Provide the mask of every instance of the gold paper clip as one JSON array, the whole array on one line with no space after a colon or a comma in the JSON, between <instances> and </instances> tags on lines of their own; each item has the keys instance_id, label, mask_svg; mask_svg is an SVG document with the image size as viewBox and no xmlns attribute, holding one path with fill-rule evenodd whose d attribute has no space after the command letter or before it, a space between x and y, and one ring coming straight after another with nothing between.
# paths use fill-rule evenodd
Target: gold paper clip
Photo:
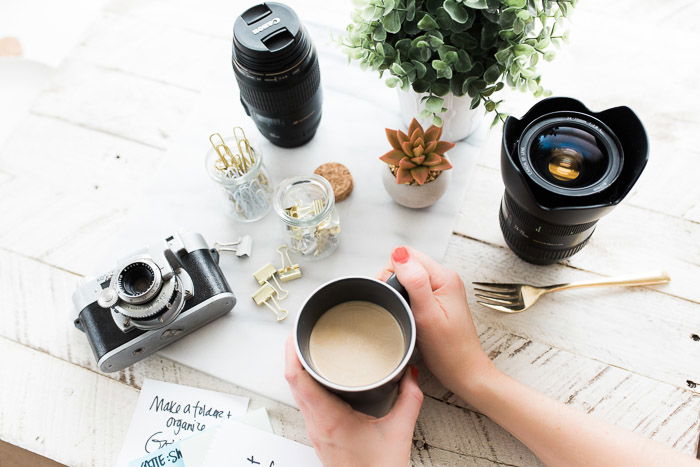
<instances>
[{"instance_id":1,"label":"gold paper clip","mask_svg":"<svg viewBox=\"0 0 700 467\"><path fill-rule=\"evenodd\" d=\"M277 250L281 257L282 264L280 268L276 271L279 277L281 282L286 282L297 279L302 277L302 272L300 266L297 264L293 264L289 256L288 249L288 245L281 245Z\"/></svg>"},{"instance_id":2,"label":"gold paper clip","mask_svg":"<svg viewBox=\"0 0 700 467\"><path fill-rule=\"evenodd\" d=\"M288 311L282 308L279 303L275 298L277 292L269 282L266 281L252 296L253 299L258 306L265 304L274 313L278 322L283 320L288 316Z\"/></svg>"},{"instance_id":3,"label":"gold paper clip","mask_svg":"<svg viewBox=\"0 0 700 467\"><path fill-rule=\"evenodd\" d=\"M237 144L238 150L241 155L244 166L246 171L255 163L254 151L247 138L244 131L241 127L237 126L238 127L233 127L233 133Z\"/></svg>"},{"instance_id":4,"label":"gold paper clip","mask_svg":"<svg viewBox=\"0 0 700 467\"><path fill-rule=\"evenodd\" d=\"M268 263L253 274L253 276L260 285L269 284L277 294L277 295L280 300L284 300L288 295L288 291L281 286L275 275L277 271L276 267L270 263ZM276 288L269 282L271 279L277 287Z\"/></svg>"}]
</instances>

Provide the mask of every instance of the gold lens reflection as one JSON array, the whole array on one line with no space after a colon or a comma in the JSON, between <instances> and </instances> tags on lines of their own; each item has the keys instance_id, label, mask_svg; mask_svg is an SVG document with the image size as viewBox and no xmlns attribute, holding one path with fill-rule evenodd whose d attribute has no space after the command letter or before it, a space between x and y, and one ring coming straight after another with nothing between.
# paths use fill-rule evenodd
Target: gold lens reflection
<instances>
[{"instance_id":1,"label":"gold lens reflection","mask_svg":"<svg viewBox=\"0 0 700 467\"><path fill-rule=\"evenodd\" d=\"M580 174L583 157L579 152L571 148L564 147L552 150L551 157L548 164L548 169L551 175L558 180L563 181L571 181L577 179Z\"/></svg>"}]
</instances>

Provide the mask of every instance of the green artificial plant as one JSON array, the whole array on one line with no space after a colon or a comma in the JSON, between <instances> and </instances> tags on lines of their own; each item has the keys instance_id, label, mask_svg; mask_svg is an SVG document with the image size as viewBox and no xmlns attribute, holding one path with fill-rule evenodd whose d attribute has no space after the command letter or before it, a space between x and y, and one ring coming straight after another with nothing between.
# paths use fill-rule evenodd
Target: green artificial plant
<instances>
[{"instance_id":1,"label":"green artificial plant","mask_svg":"<svg viewBox=\"0 0 700 467\"><path fill-rule=\"evenodd\" d=\"M486 110L496 112L494 124L505 117L498 110L501 100L495 100L495 94L507 84L511 87L530 91L537 97L549 95L542 86L537 64L540 59L550 60L554 57L553 46L568 38L562 23L578 0L360 0L342 42L350 59L357 60L362 67L379 71L380 76L386 71L392 75L386 79L387 85L426 94L423 98L422 118L432 118L435 125L442 126L441 113L445 111L443 96L450 92L458 96L468 94L471 98L471 109L483 103Z\"/></svg>"}]
</instances>

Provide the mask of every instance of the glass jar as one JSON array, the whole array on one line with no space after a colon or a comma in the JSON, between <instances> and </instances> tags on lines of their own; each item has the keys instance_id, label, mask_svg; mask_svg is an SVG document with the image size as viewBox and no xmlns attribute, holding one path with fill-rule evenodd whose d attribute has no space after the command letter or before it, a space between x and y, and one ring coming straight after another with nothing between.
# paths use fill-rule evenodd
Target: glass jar
<instances>
[{"instance_id":1,"label":"glass jar","mask_svg":"<svg viewBox=\"0 0 700 467\"><path fill-rule=\"evenodd\" d=\"M275 192L274 201L275 210L285 226L289 248L294 252L310 258L322 258L331 254L336 248L339 242L340 226L339 216L335 208L334 192L328 181L317 174L286 179L280 183Z\"/></svg>"},{"instance_id":2,"label":"glass jar","mask_svg":"<svg viewBox=\"0 0 700 467\"><path fill-rule=\"evenodd\" d=\"M261 219L271 210L273 189L269 176L263 163L262 152L249 145L252 162L243 173L230 166L226 166L221 157L214 149L210 149L205 158L206 169L209 176L221 186L225 195L227 212L234 218L241 222L251 222ZM226 145L236 149L237 145L235 138L225 138Z\"/></svg>"}]
</instances>

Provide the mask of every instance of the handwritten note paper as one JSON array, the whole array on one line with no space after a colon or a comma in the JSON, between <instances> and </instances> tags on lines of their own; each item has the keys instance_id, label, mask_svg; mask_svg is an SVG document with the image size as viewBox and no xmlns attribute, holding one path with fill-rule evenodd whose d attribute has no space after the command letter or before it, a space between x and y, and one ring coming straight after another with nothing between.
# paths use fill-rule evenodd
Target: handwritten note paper
<instances>
[{"instance_id":1,"label":"handwritten note paper","mask_svg":"<svg viewBox=\"0 0 700 467\"><path fill-rule=\"evenodd\" d=\"M222 426L214 433L204 465L209 466L244 467L321 467L322 465L312 448L307 446L237 422L233 422Z\"/></svg>"},{"instance_id":2,"label":"handwritten note paper","mask_svg":"<svg viewBox=\"0 0 700 467\"><path fill-rule=\"evenodd\" d=\"M132 460L174 444L178 440L200 433L209 428L220 425L245 413L249 402L248 398L158 381L145 379L130 426L117 463L118 467L126 466Z\"/></svg>"}]
</instances>

